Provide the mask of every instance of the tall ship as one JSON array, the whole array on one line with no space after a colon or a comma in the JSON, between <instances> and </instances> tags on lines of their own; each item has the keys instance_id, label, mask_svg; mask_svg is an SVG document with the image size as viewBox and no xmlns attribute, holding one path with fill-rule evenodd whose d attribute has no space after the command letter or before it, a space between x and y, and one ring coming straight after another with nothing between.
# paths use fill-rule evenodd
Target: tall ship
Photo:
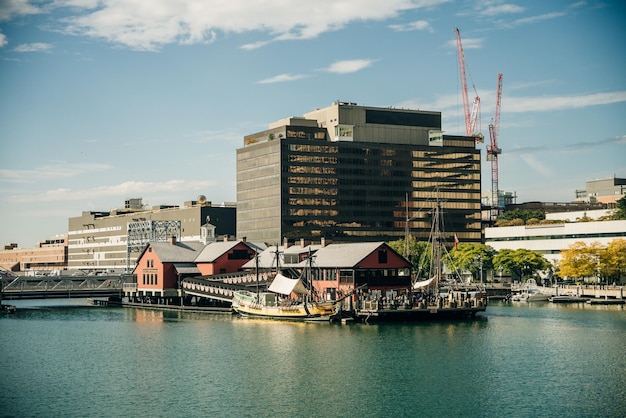
<instances>
[{"instance_id":1,"label":"tall ship","mask_svg":"<svg viewBox=\"0 0 626 418\"><path fill-rule=\"evenodd\" d=\"M303 285L301 279L292 279L277 273L267 291L260 291L256 292L245 290L233 292L232 309L242 316L252 316L276 319L305 320L310 319L330 320L336 313L336 303L327 302L323 303L312 301L309 296L309 292Z\"/></svg>"},{"instance_id":2,"label":"tall ship","mask_svg":"<svg viewBox=\"0 0 626 418\"><path fill-rule=\"evenodd\" d=\"M306 282L307 286L303 281L303 276L296 278L289 278L281 273L278 263L278 252L276 255L277 267L275 276L266 291L260 291L258 283L258 256L257 260L257 291L244 290L234 291L232 301L232 309L237 313L244 316L264 317L274 319L297 320L332 320L338 310L338 302L318 302L313 300L311 278Z\"/></svg>"},{"instance_id":3,"label":"tall ship","mask_svg":"<svg viewBox=\"0 0 626 418\"><path fill-rule=\"evenodd\" d=\"M433 213L431 231L429 239L430 261L428 268L423 268L425 276L421 278L419 273L412 281L410 289L401 289L393 295L371 294L361 295L356 302L355 314L357 319L364 321L422 321L446 319L456 319L473 318L477 313L486 311L488 300L485 289L478 286L469 286L445 279L443 257L449 255L444 245L445 240L441 232L442 216L441 203L437 201Z\"/></svg>"}]
</instances>

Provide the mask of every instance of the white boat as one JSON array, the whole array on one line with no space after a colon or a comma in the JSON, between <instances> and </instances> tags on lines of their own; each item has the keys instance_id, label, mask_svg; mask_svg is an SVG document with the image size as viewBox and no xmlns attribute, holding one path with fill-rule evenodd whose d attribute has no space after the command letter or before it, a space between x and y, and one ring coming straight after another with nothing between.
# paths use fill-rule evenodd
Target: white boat
<instances>
[{"instance_id":1,"label":"white boat","mask_svg":"<svg viewBox=\"0 0 626 418\"><path fill-rule=\"evenodd\" d=\"M535 279L528 279L525 283L524 287L521 292L514 295L511 298L512 301L530 302L543 301L548 301L552 295L545 293L541 292L536 283Z\"/></svg>"},{"instance_id":2,"label":"white boat","mask_svg":"<svg viewBox=\"0 0 626 418\"><path fill-rule=\"evenodd\" d=\"M587 301L591 298L587 297L579 296L572 292L568 292L570 293L564 294L551 296L549 299L550 302L557 303L582 303Z\"/></svg>"}]
</instances>

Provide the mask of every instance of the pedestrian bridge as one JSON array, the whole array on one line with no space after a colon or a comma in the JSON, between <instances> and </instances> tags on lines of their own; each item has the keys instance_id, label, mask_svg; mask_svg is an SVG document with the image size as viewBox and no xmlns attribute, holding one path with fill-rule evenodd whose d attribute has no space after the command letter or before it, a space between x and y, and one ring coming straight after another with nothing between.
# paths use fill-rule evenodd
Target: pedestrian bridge
<instances>
[{"instance_id":1,"label":"pedestrian bridge","mask_svg":"<svg viewBox=\"0 0 626 418\"><path fill-rule=\"evenodd\" d=\"M61 298L75 298L104 297L121 295L122 283L121 277L119 276L47 276L43 277L19 276L2 279L0 290L0 299L5 300L30 299Z\"/></svg>"}]
</instances>

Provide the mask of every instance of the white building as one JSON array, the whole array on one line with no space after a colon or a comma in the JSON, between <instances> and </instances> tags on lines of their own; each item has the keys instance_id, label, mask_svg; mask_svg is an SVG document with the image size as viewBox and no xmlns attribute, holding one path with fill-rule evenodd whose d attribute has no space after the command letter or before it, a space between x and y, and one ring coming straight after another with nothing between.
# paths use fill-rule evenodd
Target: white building
<instances>
[{"instance_id":1,"label":"white building","mask_svg":"<svg viewBox=\"0 0 626 418\"><path fill-rule=\"evenodd\" d=\"M485 228L485 243L497 250L508 249L514 250L523 248L540 252L547 259L553 264L560 259L560 251L568 248L576 242L581 241L589 245L595 242L605 246L614 239L621 238L626 239L626 220L619 220L615 221L603 221L554 224ZM555 214L551 218L558 219L566 219Z\"/></svg>"}]
</instances>

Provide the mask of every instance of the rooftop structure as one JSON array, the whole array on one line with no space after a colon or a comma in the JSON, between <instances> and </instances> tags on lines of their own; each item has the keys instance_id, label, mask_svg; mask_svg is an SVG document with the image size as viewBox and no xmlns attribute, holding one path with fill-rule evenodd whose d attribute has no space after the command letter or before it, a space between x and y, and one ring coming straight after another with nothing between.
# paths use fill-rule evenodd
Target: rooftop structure
<instances>
[{"instance_id":1,"label":"rooftop structure","mask_svg":"<svg viewBox=\"0 0 626 418\"><path fill-rule=\"evenodd\" d=\"M610 178L591 180L587 181L585 189L580 189L576 190L576 201L590 202L593 203L595 202L613 204L626 195L626 178L620 178L615 177Z\"/></svg>"}]
</instances>

